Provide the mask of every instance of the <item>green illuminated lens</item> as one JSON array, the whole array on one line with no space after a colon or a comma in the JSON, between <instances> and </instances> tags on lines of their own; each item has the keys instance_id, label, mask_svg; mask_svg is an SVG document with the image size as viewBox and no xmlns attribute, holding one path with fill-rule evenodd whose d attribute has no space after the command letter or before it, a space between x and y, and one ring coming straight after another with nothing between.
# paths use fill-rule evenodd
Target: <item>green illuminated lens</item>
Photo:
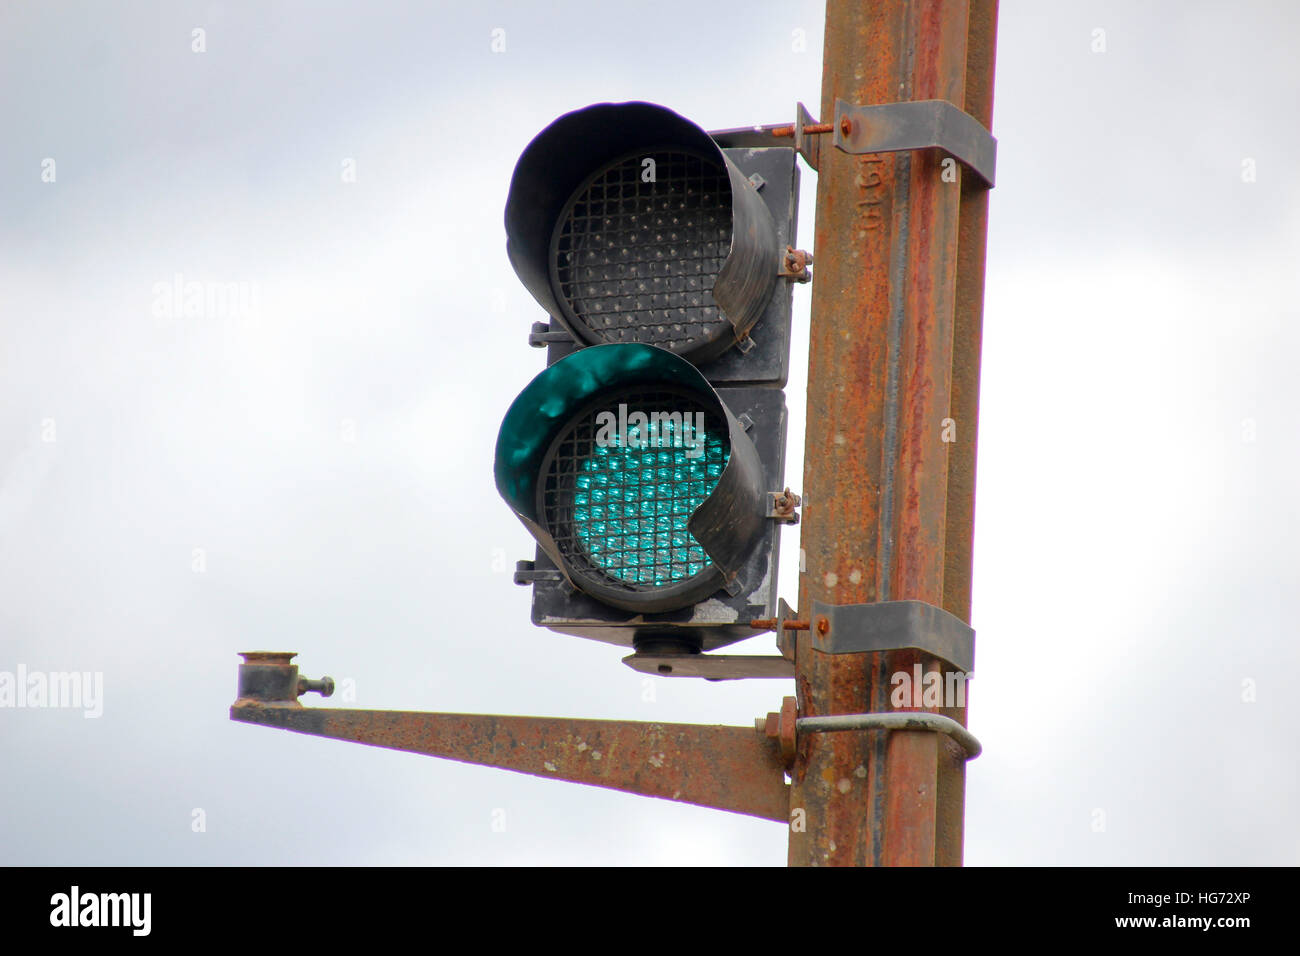
<instances>
[{"instance_id":1,"label":"green illuminated lens","mask_svg":"<svg viewBox=\"0 0 1300 956\"><path fill-rule=\"evenodd\" d=\"M647 425L628 427L627 441L601 445L593 442L589 455L579 465L574 479L574 536L591 561L610 575L632 585L667 586L691 577L708 567L711 560L687 529L688 518L713 491L728 460L728 447L722 435L705 429L697 432L670 419L659 421L655 430Z\"/></svg>"}]
</instances>

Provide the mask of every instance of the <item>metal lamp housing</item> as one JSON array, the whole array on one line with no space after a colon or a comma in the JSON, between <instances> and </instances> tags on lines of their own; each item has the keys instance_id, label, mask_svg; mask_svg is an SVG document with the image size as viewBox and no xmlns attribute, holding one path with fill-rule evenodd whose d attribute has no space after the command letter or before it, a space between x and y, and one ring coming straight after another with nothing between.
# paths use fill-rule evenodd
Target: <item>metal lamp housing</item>
<instances>
[{"instance_id":1,"label":"metal lamp housing","mask_svg":"<svg viewBox=\"0 0 1300 956\"><path fill-rule=\"evenodd\" d=\"M689 609L717 592L740 593L750 583L745 562L767 542L766 494L772 462L765 462L741 421L693 365L658 347L632 343L581 348L534 377L508 410L498 434L494 468L497 489L571 588L602 604L644 615ZM697 570L656 584L628 575L623 562L603 566L576 544L574 490L597 451L593 441L594 418L636 396L667 395L665 401L693 405L711 424L712 439L725 453L725 463L704 494L702 482L673 470L668 461L686 462L681 450L648 447L623 452L630 457L619 467L640 468L639 459L649 460L649 466L627 474L628 502L612 492L600 514L583 520L602 529L603 540L620 541L641 534L641 545L632 545L632 559L646 554L645 562L674 560L662 555L684 553L687 547L661 544L669 538L688 538L707 558ZM699 501L670 525L667 511L672 494L685 486L697 486ZM742 389L735 392L759 392L770 402L781 395L770 390ZM784 403L776 414L784 446ZM640 519L638 508L649 506L650 518ZM572 438L575 429L584 429L580 441Z\"/></svg>"},{"instance_id":2,"label":"metal lamp housing","mask_svg":"<svg viewBox=\"0 0 1300 956\"><path fill-rule=\"evenodd\" d=\"M593 105L561 116L528 144L515 169L505 210L508 256L521 281L537 301L581 345L635 342L657 345L698 364L712 361L746 338L774 295L783 249L777 227L757 188L704 130L669 109L649 102Z\"/></svg>"}]
</instances>

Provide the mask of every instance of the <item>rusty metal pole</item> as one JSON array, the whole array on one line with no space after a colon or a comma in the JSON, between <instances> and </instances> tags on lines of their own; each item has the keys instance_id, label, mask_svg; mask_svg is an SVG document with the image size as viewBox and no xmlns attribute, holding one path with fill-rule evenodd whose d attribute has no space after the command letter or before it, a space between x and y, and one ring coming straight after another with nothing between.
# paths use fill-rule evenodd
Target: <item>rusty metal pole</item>
<instances>
[{"instance_id":1,"label":"rusty metal pole","mask_svg":"<svg viewBox=\"0 0 1300 956\"><path fill-rule=\"evenodd\" d=\"M814 600L837 605L908 599L929 602L969 621L975 454L987 193L968 171L944 178L944 155L936 150L859 155L823 148L818 178L816 240L818 270L813 290L806 437L800 607L805 618ZM963 750L947 735L907 730L800 734L792 774L789 862L793 865L960 865L962 858L965 767ZM997 7L995 0L829 0L825 32L822 118L833 116L836 98L862 105L945 98L990 128ZM890 711L891 674L940 668L938 660L916 650L832 655L816 650L816 628L798 636L796 662L799 717ZM940 710L965 725L965 708Z\"/></svg>"}]
</instances>

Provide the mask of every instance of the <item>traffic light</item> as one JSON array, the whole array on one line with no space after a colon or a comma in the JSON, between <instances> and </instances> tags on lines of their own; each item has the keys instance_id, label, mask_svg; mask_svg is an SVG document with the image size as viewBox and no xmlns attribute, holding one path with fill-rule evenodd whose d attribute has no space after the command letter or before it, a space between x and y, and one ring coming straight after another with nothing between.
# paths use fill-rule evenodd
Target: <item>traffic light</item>
<instances>
[{"instance_id":1,"label":"traffic light","mask_svg":"<svg viewBox=\"0 0 1300 956\"><path fill-rule=\"evenodd\" d=\"M521 392L506 414L496 448L495 475L499 492L538 542L536 559L521 565L515 581L533 586L533 623L567 633L671 654L713 649L758 633L749 621L775 615L778 525L795 519L783 482L791 297L785 253L793 247L798 182L792 148L724 149L703 129L664 107L648 103L597 104L562 116L531 141L516 166L505 211L508 256L521 281L550 317L550 326L536 326L532 342L548 346L548 367Z\"/></svg>"}]
</instances>

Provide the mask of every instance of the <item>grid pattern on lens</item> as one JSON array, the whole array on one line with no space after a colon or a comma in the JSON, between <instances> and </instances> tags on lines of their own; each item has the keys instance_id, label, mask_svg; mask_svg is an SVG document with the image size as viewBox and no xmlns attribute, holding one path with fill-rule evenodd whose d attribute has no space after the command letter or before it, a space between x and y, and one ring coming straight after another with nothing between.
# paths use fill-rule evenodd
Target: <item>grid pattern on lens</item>
<instances>
[{"instance_id":1,"label":"grid pattern on lens","mask_svg":"<svg viewBox=\"0 0 1300 956\"><path fill-rule=\"evenodd\" d=\"M711 295L714 283L730 251L732 222L730 185L726 168L701 156L681 151L653 151L624 158L608 166L572 200L556 234L555 264L560 293L574 313L601 342L641 342L681 351L719 335L728 324Z\"/></svg>"},{"instance_id":2,"label":"grid pattern on lens","mask_svg":"<svg viewBox=\"0 0 1300 956\"><path fill-rule=\"evenodd\" d=\"M664 587L684 581L705 570L712 562L686 526L691 515L713 491L729 458L725 423L692 400L665 393L623 395L579 418L557 439L544 480L542 508L546 524L574 573L637 591ZM634 416L637 411L646 415L645 424ZM620 419L620 402L627 415ZM619 431L629 417L625 434Z\"/></svg>"}]
</instances>

